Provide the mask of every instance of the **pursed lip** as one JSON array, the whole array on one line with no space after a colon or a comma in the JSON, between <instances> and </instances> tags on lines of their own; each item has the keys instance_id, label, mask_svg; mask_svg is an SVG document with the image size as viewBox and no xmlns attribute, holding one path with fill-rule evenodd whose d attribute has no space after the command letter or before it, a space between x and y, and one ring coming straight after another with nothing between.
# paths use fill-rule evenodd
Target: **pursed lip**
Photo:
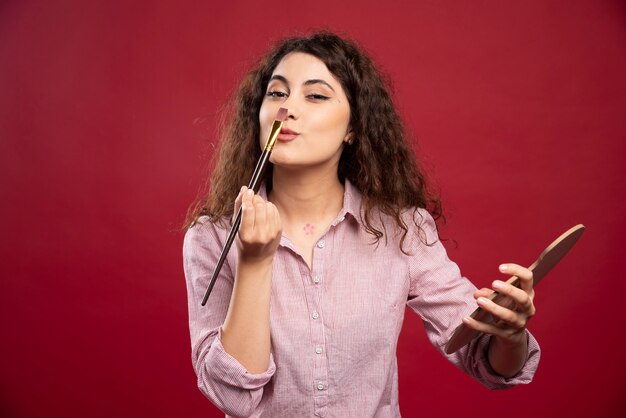
<instances>
[{"instance_id":1,"label":"pursed lip","mask_svg":"<svg viewBox=\"0 0 626 418\"><path fill-rule=\"evenodd\" d=\"M286 128L282 128L280 133L278 135L277 139L283 141L289 141L295 139L299 134L299 133L290 129Z\"/></svg>"}]
</instances>

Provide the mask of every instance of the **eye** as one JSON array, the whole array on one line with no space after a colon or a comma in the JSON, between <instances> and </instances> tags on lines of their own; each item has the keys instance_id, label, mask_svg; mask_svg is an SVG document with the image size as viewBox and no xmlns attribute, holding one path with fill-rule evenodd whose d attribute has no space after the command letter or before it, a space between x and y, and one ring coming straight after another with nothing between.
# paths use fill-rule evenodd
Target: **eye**
<instances>
[{"instance_id":1,"label":"eye","mask_svg":"<svg viewBox=\"0 0 626 418\"><path fill-rule=\"evenodd\" d=\"M275 90L273 91L268 91L266 95L266 96L274 98L284 98L288 97L288 94L284 92Z\"/></svg>"},{"instance_id":2,"label":"eye","mask_svg":"<svg viewBox=\"0 0 626 418\"><path fill-rule=\"evenodd\" d=\"M319 94L311 94L306 97L315 100L326 100L331 99L327 96L326 96Z\"/></svg>"}]
</instances>

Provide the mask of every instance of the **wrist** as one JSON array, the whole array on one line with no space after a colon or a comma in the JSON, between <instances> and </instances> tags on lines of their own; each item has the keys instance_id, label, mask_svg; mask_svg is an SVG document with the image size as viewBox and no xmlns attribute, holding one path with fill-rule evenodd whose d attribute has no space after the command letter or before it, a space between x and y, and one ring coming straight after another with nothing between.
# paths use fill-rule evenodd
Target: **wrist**
<instances>
[{"instance_id":1,"label":"wrist","mask_svg":"<svg viewBox=\"0 0 626 418\"><path fill-rule=\"evenodd\" d=\"M244 255L240 253L237 260L238 266L239 268L262 269L270 268L273 264L274 256L256 256Z\"/></svg>"},{"instance_id":2,"label":"wrist","mask_svg":"<svg viewBox=\"0 0 626 418\"><path fill-rule=\"evenodd\" d=\"M245 257L240 255L238 258L236 270L236 278L241 283L255 283L254 288L263 283L271 283L273 264L273 256L269 257Z\"/></svg>"},{"instance_id":3,"label":"wrist","mask_svg":"<svg viewBox=\"0 0 626 418\"><path fill-rule=\"evenodd\" d=\"M523 367L528 356L528 340L527 333L523 330L522 335L523 338L507 339L495 336L491 336L489 342L487 350L487 359L490 367L495 373L506 378L510 378L516 375Z\"/></svg>"},{"instance_id":4,"label":"wrist","mask_svg":"<svg viewBox=\"0 0 626 418\"><path fill-rule=\"evenodd\" d=\"M514 349L525 348L528 344L528 338L527 333L525 328L520 331L508 337L502 337L494 335L491 337L497 345L508 350Z\"/></svg>"}]
</instances>

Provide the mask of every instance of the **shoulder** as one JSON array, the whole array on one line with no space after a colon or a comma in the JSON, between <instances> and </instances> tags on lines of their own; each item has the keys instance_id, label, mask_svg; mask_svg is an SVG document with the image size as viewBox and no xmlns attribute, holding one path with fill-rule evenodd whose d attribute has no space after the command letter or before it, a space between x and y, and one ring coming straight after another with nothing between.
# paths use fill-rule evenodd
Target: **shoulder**
<instances>
[{"instance_id":1,"label":"shoulder","mask_svg":"<svg viewBox=\"0 0 626 418\"><path fill-rule=\"evenodd\" d=\"M425 235L423 237L429 242L435 242L439 240L436 223L433 217L427 209L423 208L412 208L404 212L406 217L407 216L410 221L412 227L414 228L416 233Z\"/></svg>"},{"instance_id":2,"label":"shoulder","mask_svg":"<svg viewBox=\"0 0 626 418\"><path fill-rule=\"evenodd\" d=\"M436 221L426 208L412 207L401 210L399 215L401 223L405 228L400 227L392 216L386 214L386 224L395 224L395 234L400 238L404 237L404 243L407 248L416 248L419 246L431 246L439 242Z\"/></svg>"},{"instance_id":3,"label":"shoulder","mask_svg":"<svg viewBox=\"0 0 626 418\"><path fill-rule=\"evenodd\" d=\"M185 257L192 252L212 246L217 241L222 241L227 232L226 229L227 224L225 220L222 222L214 222L210 220L208 216L201 216L192 226L188 228L185 234L183 242L183 253Z\"/></svg>"},{"instance_id":4,"label":"shoulder","mask_svg":"<svg viewBox=\"0 0 626 418\"><path fill-rule=\"evenodd\" d=\"M407 245L413 246L421 243L431 246L439 241L436 222L431 214L426 208L418 207L399 208L389 207L385 209L380 206L375 205L367 209L364 198L359 190L346 179L345 184L344 209L356 219L363 230L371 233L376 231L380 232L379 238L386 237L386 242L399 242L404 249Z\"/></svg>"}]
</instances>

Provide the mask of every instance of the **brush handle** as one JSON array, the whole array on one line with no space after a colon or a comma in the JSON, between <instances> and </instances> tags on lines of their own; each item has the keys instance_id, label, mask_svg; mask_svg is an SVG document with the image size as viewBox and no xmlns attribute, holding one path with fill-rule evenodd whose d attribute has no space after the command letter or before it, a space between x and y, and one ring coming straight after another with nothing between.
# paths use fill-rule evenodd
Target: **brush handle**
<instances>
[{"instance_id":1,"label":"brush handle","mask_svg":"<svg viewBox=\"0 0 626 418\"><path fill-rule=\"evenodd\" d=\"M255 194L259 191L260 185L260 181L267 165L271 151L271 150L264 149L258 161L247 189L252 189Z\"/></svg>"},{"instance_id":2,"label":"brush handle","mask_svg":"<svg viewBox=\"0 0 626 418\"><path fill-rule=\"evenodd\" d=\"M219 259L204 295L201 305L205 306L226 258L239 229L242 218L242 208L240 207L230 231ZM260 181L268 163L271 152L270 150L264 149L258 161L247 189L252 189L256 194L260 187Z\"/></svg>"}]
</instances>

